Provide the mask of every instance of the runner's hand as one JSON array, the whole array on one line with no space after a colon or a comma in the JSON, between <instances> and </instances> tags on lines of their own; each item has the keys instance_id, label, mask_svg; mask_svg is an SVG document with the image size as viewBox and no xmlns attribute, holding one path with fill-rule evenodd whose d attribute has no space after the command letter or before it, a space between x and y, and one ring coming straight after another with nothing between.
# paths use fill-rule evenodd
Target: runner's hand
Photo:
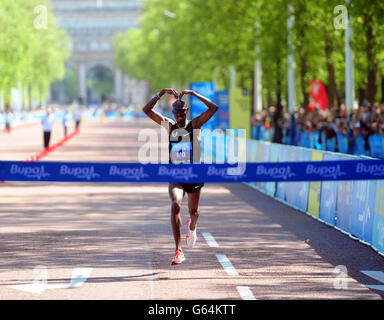
<instances>
[{"instance_id":1,"label":"runner's hand","mask_svg":"<svg viewBox=\"0 0 384 320\"><path fill-rule=\"evenodd\" d=\"M174 95L177 100L179 98L179 94L178 93L175 89L171 88L165 88L163 89L162 89L160 93L162 94L166 94L165 93L170 95Z\"/></svg>"},{"instance_id":2,"label":"runner's hand","mask_svg":"<svg viewBox=\"0 0 384 320\"><path fill-rule=\"evenodd\" d=\"M184 94L189 95L193 95L194 92L195 91L186 89L184 90L180 93L179 99L181 99Z\"/></svg>"}]
</instances>

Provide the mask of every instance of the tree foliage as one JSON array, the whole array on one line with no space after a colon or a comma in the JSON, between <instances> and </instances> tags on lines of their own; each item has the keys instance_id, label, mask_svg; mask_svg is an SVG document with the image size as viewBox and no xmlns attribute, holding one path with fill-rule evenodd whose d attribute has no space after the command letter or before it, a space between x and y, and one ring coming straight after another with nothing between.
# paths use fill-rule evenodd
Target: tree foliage
<instances>
[{"instance_id":1,"label":"tree foliage","mask_svg":"<svg viewBox=\"0 0 384 320\"><path fill-rule=\"evenodd\" d=\"M296 69L296 99L298 104L305 105L309 100L308 82L315 77L325 83L333 108L343 103L344 97L345 78L344 37L345 29L335 27L335 20L339 15L334 10L341 2L336 0L225 0L146 0L140 27L118 35L115 40L117 64L131 76L149 81L154 91L166 86L187 87L190 82L199 81L215 81L221 89L229 87L229 65L235 66L238 86L252 91L255 58L260 59L262 67L263 105L268 106L275 102L281 94L285 102L287 98L287 81L288 31L287 27L288 5L293 6L294 25L292 31L292 40ZM352 4L348 6L342 1L347 10L348 15L353 18L353 46L355 58L355 68L356 90L362 90L364 98L371 103L384 100L384 39L383 35L384 1L351 0ZM378 85L382 81L383 93L377 94Z\"/></svg>"},{"instance_id":2,"label":"tree foliage","mask_svg":"<svg viewBox=\"0 0 384 320\"><path fill-rule=\"evenodd\" d=\"M28 89L35 98L41 101L46 97L49 86L54 80L63 78L65 74L65 69L64 62L69 57L70 51L70 42L66 32L58 28L51 12L50 4L49 0L31 0L27 1L19 0L1 0L0 5L0 92L8 102L12 88Z\"/></svg>"}]
</instances>

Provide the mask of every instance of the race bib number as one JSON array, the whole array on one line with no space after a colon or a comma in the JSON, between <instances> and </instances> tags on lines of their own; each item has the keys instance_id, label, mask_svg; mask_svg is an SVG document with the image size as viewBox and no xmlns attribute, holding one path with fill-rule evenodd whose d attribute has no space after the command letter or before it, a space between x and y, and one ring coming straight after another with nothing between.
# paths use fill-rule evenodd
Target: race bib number
<instances>
[{"instance_id":1,"label":"race bib number","mask_svg":"<svg viewBox=\"0 0 384 320\"><path fill-rule=\"evenodd\" d=\"M171 153L171 159L172 163L185 163L190 162L192 150L192 143L190 142L182 142L180 143L174 143L172 144Z\"/></svg>"}]
</instances>

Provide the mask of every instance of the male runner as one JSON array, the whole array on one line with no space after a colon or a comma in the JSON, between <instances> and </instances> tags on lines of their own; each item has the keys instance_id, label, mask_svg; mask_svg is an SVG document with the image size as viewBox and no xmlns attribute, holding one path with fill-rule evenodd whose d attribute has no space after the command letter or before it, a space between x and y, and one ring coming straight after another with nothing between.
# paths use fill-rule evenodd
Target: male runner
<instances>
[{"instance_id":1,"label":"male runner","mask_svg":"<svg viewBox=\"0 0 384 320\"><path fill-rule=\"evenodd\" d=\"M171 163L199 163L201 151L200 142L200 129L214 114L218 109L217 105L205 97L191 90L184 90L179 95L175 89L171 88L164 88L144 106L143 111L147 116L166 129L169 135L169 158ZM173 264L181 264L185 259L181 244L181 228L182 222L180 214L181 204L183 198L186 192L188 195L188 205L190 217L187 223L188 231L186 238L186 243L188 247L192 248L197 240L196 229L196 225L199 215L199 204L201 189L205 183L169 183L169 195L172 203L171 210L171 219L172 229L176 247L175 255L171 262ZM189 109L182 99L183 95L190 95L195 97L202 101L209 109L190 121L187 118L187 113ZM165 94L174 95L177 100L172 104L172 111L175 121L160 114L153 109L157 101Z\"/></svg>"}]
</instances>

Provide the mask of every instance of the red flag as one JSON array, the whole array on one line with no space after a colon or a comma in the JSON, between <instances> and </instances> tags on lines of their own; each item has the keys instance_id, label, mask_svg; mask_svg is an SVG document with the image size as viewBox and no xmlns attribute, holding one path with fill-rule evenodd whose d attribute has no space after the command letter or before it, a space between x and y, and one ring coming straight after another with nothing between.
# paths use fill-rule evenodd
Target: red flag
<instances>
[{"instance_id":1,"label":"red flag","mask_svg":"<svg viewBox=\"0 0 384 320\"><path fill-rule=\"evenodd\" d=\"M322 111L323 110L329 107L329 105L327 93L324 85L321 81L314 79L310 81L309 86L310 94L313 99Z\"/></svg>"},{"instance_id":2,"label":"red flag","mask_svg":"<svg viewBox=\"0 0 384 320\"><path fill-rule=\"evenodd\" d=\"M314 112L316 108L315 109L315 104L312 100L310 103L309 101L308 108L311 112Z\"/></svg>"}]
</instances>

